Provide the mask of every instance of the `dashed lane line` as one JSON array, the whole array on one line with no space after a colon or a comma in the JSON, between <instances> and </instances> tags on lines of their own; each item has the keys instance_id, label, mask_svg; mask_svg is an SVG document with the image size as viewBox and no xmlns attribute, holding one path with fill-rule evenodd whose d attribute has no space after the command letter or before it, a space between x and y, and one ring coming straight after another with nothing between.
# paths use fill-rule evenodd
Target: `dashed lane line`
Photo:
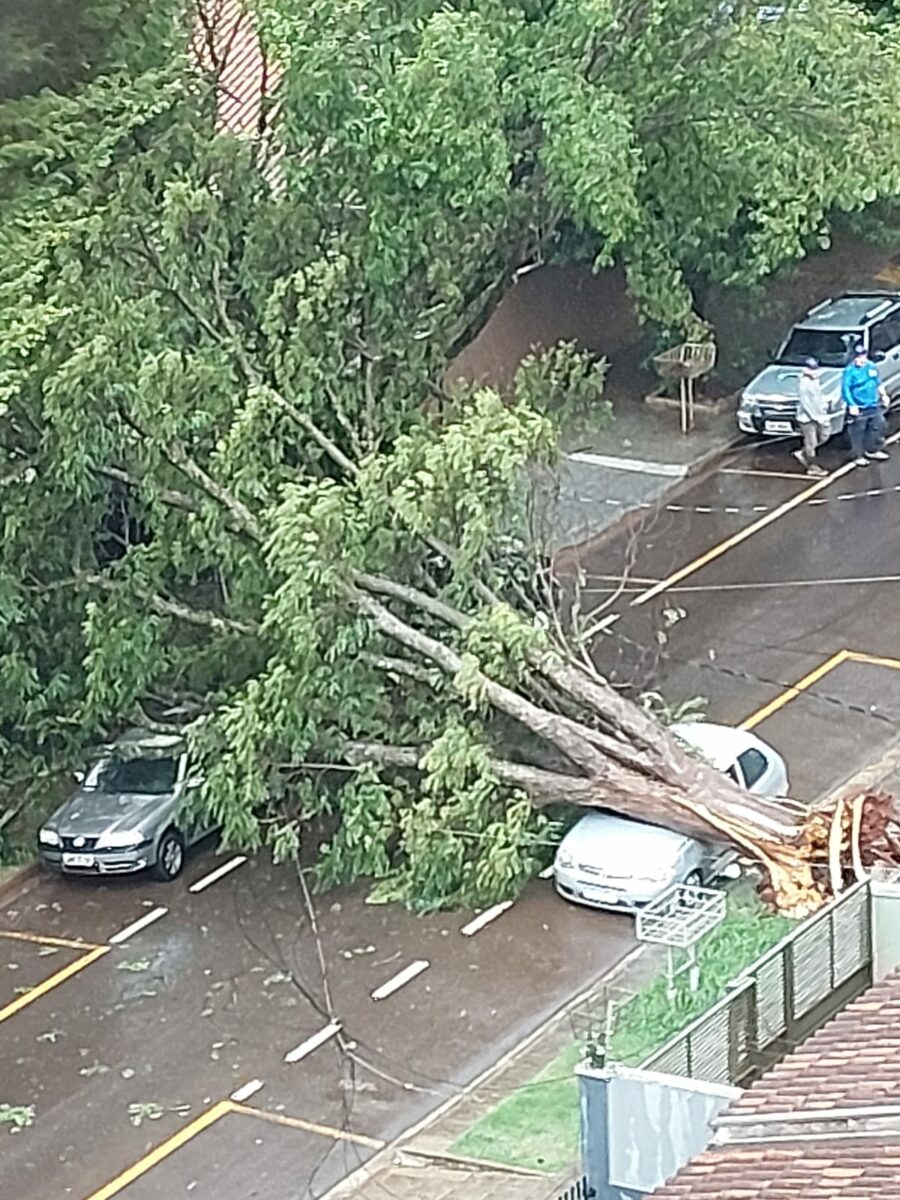
<instances>
[{"instance_id":1,"label":"dashed lane line","mask_svg":"<svg viewBox=\"0 0 900 1200\"><path fill-rule=\"evenodd\" d=\"M513 900L508 900L499 903L485 910L462 927L459 932L464 936L471 937L500 916L512 906Z\"/></svg>"},{"instance_id":2,"label":"dashed lane line","mask_svg":"<svg viewBox=\"0 0 900 1200\"><path fill-rule=\"evenodd\" d=\"M247 857L243 855L238 855L189 886L188 891L192 893L199 893L247 862Z\"/></svg>"},{"instance_id":3,"label":"dashed lane line","mask_svg":"<svg viewBox=\"0 0 900 1200\"><path fill-rule=\"evenodd\" d=\"M263 1080L258 1079L252 1079L234 1091L230 1096L231 1101L237 1103L242 1103L260 1091L264 1086Z\"/></svg>"},{"instance_id":4,"label":"dashed lane line","mask_svg":"<svg viewBox=\"0 0 900 1200\"><path fill-rule=\"evenodd\" d=\"M855 462L848 462L829 475L821 479L753 522L741 529L677 570L666 579L636 596L631 602L631 606L640 606L664 592L670 587L691 575L778 520L801 506L837 481L858 468ZM900 431L886 439L886 444L893 444L900 440Z\"/></svg>"},{"instance_id":5,"label":"dashed lane line","mask_svg":"<svg viewBox=\"0 0 900 1200\"><path fill-rule=\"evenodd\" d=\"M125 942L149 925L165 916L169 911L168 907L158 906L137 920L109 938L109 945L117 945Z\"/></svg>"},{"instance_id":6,"label":"dashed lane line","mask_svg":"<svg viewBox=\"0 0 900 1200\"><path fill-rule=\"evenodd\" d=\"M371 994L371 998L376 1001L385 999L401 988L428 968L431 964L426 960L415 960L397 974L374 990Z\"/></svg>"},{"instance_id":7,"label":"dashed lane line","mask_svg":"<svg viewBox=\"0 0 900 1200\"><path fill-rule=\"evenodd\" d=\"M295 1063L306 1057L339 1033L342 1027L341 1022L331 1022L316 1033L285 1054L283 1062L288 1063Z\"/></svg>"}]
</instances>

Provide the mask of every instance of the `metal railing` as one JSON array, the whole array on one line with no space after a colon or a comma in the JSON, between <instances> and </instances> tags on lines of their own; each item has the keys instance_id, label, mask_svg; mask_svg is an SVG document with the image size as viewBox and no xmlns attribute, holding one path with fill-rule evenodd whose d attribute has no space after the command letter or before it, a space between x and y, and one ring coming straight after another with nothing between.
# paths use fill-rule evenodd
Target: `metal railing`
<instances>
[{"instance_id":1,"label":"metal railing","mask_svg":"<svg viewBox=\"0 0 900 1200\"><path fill-rule=\"evenodd\" d=\"M589 1187L587 1177L583 1176L569 1185L563 1192L558 1194L556 1200L592 1200L595 1194L593 1190Z\"/></svg>"},{"instance_id":2,"label":"metal railing","mask_svg":"<svg viewBox=\"0 0 900 1200\"><path fill-rule=\"evenodd\" d=\"M642 1068L736 1086L780 1057L871 983L872 947L869 884L863 880L805 921L755 962L728 986L728 994L641 1063Z\"/></svg>"}]
</instances>

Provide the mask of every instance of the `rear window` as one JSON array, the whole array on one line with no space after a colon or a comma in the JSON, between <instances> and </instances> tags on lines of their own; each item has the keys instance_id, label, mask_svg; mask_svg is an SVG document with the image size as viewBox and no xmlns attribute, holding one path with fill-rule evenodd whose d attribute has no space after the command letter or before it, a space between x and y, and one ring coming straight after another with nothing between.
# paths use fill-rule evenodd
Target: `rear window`
<instances>
[{"instance_id":1,"label":"rear window","mask_svg":"<svg viewBox=\"0 0 900 1200\"><path fill-rule=\"evenodd\" d=\"M831 367L842 367L849 361L853 347L860 338L859 332L848 332L795 328L792 332L782 352L777 360L780 364L796 366L802 366L807 358L815 357L821 365Z\"/></svg>"},{"instance_id":2,"label":"rear window","mask_svg":"<svg viewBox=\"0 0 900 1200\"><path fill-rule=\"evenodd\" d=\"M177 779L178 762L176 758L133 759L111 758L97 765L86 779L85 787L108 794L129 793L152 795L163 795L173 790Z\"/></svg>"}]
</instances>

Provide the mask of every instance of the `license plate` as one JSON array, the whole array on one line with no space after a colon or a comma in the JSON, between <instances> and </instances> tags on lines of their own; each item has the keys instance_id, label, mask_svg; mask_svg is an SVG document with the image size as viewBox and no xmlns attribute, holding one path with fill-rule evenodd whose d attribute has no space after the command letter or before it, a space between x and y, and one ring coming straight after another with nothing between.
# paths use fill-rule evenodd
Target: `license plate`
<instances>
[{"instance_id":1,"label":"license plate","mask_svg":"<svg viewBox=\"0 0 900 1200\"><path fill-rule=\"evenodd\" d=\"M606 888L594 887L584 888L584 898L591 902L602 904L617 904L620 898L620 894L614 890Z\"/></svg>"},{"instance_id":2,"label":"license plate","mask_svg":"<svg viewBox=\"0 0 900 1200\"><path fill-rule=\"evenodd\" d=\"M95 864L95 860L94 856L90 854L72 853L63 853L62 860L64 866L73 867L92 868Z\"/></svg>"},{"instance_id":3,"label":"license plate","mask_svg":"<svg viewBox=\"0 0 900 1200\"><path fill-rule=\"evenodd\" d=\"M775 433L793 433L793 427L790 421L771 420L767 420L764 424L765 431Z\"/></svg>"}]
</instances>

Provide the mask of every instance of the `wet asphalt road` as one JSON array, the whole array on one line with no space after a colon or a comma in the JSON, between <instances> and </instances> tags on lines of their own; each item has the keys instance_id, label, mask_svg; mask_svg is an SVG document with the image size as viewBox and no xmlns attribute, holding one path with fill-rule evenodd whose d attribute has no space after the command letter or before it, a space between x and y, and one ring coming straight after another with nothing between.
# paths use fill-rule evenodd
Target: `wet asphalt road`
<instances>
[{"instance_id":1,"label":"wet asphalt road","mask_svg":"<svg viewBox=\"0 0 900 1200\"><path fill-rule=\"evenodd\" d=\"M0 1196L25 1200L88 1199L158 1144L251 1079L266 1084L247 1104L290 1125L243 1113L228 1113L126 1188L127 1199L178 1196L279 1200L319 1195L390 1139L465 1085L631 947L628 920L571 908L551 895L549 882L537 880L514 907L470 938L459 933L472 912L418 918L395 907L367 907L362 891L329 896L321 905L319 924L329 986L345 1037L356 1043L354 1062L331 1039L292 1065L283 1056L329 1024L317 951L295 875L255 860L196 895L187 886L217 865L208 853L192 860L182 882L160 888L146 881L48 881L1 915L0 930L104 945L120 930L163 903L169 912L0 1023L0 1102L35 1105L34 1124L15 1136L0 1134ZM79 959L81 950L0 936L0 1006ZM430 963L420 975L382 1001L370 994L415 960Z\"/></svg>"},{"instance_id":2,"label":"wet asphalt road","mask_svg":"<svg viewBox=\"0 0 900 1200\"><path fill-rule=\"evenodd\" d=\"M576 909L556 899L546 881L536 881L515 905L471 938L459 932L472 913L415 917L396 907L368 907L360 890L319 898L320 935L330 995L355 1059L330 1038L291 1065L283 1057L329 1023L318 952L294 875L252 860L197 895L187 889L218 864L202 852L176 884L49 880L0 915L0 1103L35 1106L34 1123L17 1135L0 1134L0 1195L18 1200L198 1198L288 1200L319 1196L388 1140L450 1097L626 952L632 943L628 919ZM710 719L738 723L771 702L781 705L757 727L788 759L795 796L814 797L880 756L896 740L900 715L900 616L892 600L898 585L881 577L900 573L900 460L847 473L813 494L784 447L739 450L729 462L584 557L586 602L619 616L596 650L604 669L675 699L706 695ZM800 496L801 500L748 539L718 554L721 543ZM382 1001L372 991L418 960L429 967ZM109 938L160 905L169 910L125 942L110 946ZM645 593L694 559L716 555L656 597ZM231 1108L228 1096L256 1079L265 1086ZM784 690L818 669L821 675L795 694ZM836 450L827 450L826 467L842 461Z\"/></svg>"}]
</instances>

